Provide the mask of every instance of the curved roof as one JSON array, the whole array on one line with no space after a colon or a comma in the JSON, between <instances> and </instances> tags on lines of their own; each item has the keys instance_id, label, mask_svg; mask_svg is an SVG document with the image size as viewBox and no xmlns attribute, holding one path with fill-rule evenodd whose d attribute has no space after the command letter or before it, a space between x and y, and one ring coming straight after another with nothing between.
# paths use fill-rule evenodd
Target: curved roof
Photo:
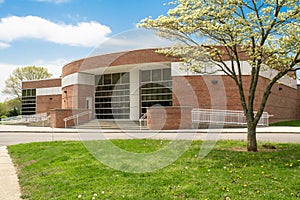
<instances>
[{"instance_id":1,"label":"curved roof","mask_svg":"<svg viewBox=\"0 0 300 200\"><path fill-rule=\"evenodd\" d=\"M135 64L145 63L166 62L177 62L180 60L179 58L171 57L159 54L155 52L158 49L142 49L140 50L135 50L123 52L114 53L102 55L81 59L70 63L64 66L62 72L63 77L77 72L89 70L97 68L113 66L117 66Z\"/></svg>"}]
</instances>

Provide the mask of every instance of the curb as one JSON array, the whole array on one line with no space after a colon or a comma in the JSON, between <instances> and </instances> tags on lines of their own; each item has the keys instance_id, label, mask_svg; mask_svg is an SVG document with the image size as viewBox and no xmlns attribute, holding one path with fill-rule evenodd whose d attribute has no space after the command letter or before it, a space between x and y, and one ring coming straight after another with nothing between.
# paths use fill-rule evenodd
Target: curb
<instances>
[{"instance_id":1,"label":"curb","mask_svg":"<svg viewBox=\"0 0 300 200\"><path fill-rule=\"evenodd\" d=\"M20 196L21 196L20 188L19 183L18 177L16 171L16 170L8 153L7 148L6 146L0 146L0 200L21 200Z\"/></svg>"}]
</instances>

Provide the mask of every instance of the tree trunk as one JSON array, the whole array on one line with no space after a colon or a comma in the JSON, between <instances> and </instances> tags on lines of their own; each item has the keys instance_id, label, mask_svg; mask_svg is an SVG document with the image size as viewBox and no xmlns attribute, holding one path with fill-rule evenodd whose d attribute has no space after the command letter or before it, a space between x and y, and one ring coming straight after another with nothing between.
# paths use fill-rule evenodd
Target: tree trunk
<instances>
[{"instance_id":1,"label":"tree trunk","mask_svg":"<svg viewBox=\"0 0 300 200\"><path fill-rule=\"evenodd\" d=\"M249 151L256 152L258 151L257 146L256 131L256 126L252 124L250 125L248 125L247 143L247 150Z\"/></svg>"}]
</instances>

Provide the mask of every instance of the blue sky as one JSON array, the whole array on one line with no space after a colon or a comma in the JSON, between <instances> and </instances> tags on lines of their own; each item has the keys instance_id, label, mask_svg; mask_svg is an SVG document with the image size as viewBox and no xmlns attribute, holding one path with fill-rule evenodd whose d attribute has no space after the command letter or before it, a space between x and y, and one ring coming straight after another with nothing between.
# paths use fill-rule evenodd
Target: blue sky
<instances>
[{"instance_id":1,"label":"blue sky","mask_svg":"<svg viewBox=\"0 0 300 200\"><path fill-rule=\"evenodd\" d=\"M151 32L147 32L140 30L136 30L136 24L142 19L149 16L156 17L166 13L170 7L163 5L169 0L0 0L0 90L4 89L5 83L4 82L15 68L31 65L47 67L55 77L59 76L63 65L71 61L95 54L104 53L112 51L120 51L128 49L143 48L168 45L168 41L163 41L155 36ZM1 95L0 101L3 101L5 97Z\"/></svg>"}]
</instances>

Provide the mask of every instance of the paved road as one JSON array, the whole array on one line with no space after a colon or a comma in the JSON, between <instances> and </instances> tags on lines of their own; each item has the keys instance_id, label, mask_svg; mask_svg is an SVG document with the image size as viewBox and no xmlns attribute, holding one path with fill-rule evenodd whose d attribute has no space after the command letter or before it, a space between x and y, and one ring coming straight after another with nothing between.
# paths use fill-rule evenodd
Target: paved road
<instances>
[{"instance_id":1,"label":"paved road","mask_svg":"<svg viewBox=\"0 0 300 200\"><path fill-rule=\"evenodd\" d=\"M100 130L87 130L65 129L36 128L28 127L6 127L0 126L0 146L6 146L16 144L33 142L54 141L68 141L93 140L116 139L136 139L140 138L157 139L172 139L215 140L246 140L246 129L233 129L211 130L202 130L164 131L129 131L107 130L104 133ZM258 129L257 137L258 141L290 143L300 143L300 128L293 128L264 128Z\"/></svg>"}]
</instances>

